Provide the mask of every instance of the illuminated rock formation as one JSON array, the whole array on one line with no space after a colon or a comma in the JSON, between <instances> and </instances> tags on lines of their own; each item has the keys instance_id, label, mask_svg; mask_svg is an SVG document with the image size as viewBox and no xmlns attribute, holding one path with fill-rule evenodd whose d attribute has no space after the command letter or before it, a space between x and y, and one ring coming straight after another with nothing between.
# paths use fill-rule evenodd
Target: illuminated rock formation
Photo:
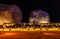
<instances>
[{"instance_id":1,"label":"illuminated rock formation","mask_svg":"<svg viewBox=\"0 0 60 39\"><path fill-rule=\"evenodd\" d=\"M5 11L1 11L0 14L0 24L7 23L12 23L12 17L11 13L7 10L3 10Z\"/></svg>"},{"instance_id":2,"label":"illuminated rock formation","mask_svg":"<svg viewBox=\"0 0 60 39\"><path fill-rule=\"evenodd\" d=\"M35 10L31 12L29 20L29 23L37 24L44 23L50 23L50 21L49 14L47 12L40 10Z\"/></svg>"},{"instance_id":3,"label":"illuminated rock formation","mask_svg":"<svg viewBox=\"0 0 60 39\"><path fill-rule=\"evenodd\" d=\"M18 6L14 5L12 5L0 4L0 24L9 23L11 22L12 23L20 24L22 19L22 16L21 11Z\"/></svg>"}]
</instances>

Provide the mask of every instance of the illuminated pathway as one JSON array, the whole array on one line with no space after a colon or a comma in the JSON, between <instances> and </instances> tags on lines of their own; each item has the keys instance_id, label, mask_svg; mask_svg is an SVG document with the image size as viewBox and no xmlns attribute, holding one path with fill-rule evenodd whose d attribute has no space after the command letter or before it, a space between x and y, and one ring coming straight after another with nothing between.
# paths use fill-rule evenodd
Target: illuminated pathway
<instances>
[{"instance_id":1,"label":"illuminated pathway","mask_svg":"<svg viewBox=\"0 0 60 39\"><path fill-rule=\"evenodd\" d=\"M5 28L3 29L4 28L0 29L0 39L60 39L60 33L59 28L50 28L47 30L46 28L42 28L40 32L40 28L32 29L34 28L25 28L27 29L23 28L14 28L8 29L10 28Z\"/></svg>"}]
</instances>

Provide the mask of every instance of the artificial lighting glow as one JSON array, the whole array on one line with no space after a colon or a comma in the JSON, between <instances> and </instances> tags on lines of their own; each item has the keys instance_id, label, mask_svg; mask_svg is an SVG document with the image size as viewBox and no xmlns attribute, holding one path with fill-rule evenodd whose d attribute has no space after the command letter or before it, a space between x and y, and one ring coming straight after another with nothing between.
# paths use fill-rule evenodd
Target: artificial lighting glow
<instances>
[{"instance_id":1,"label":"artificial lighting glow","mask_svg":"<svg viewBox=\"0 0 60 39\"><path fill-rule=\"evenodd\" d=\"M31 23L28 24L31 25Z\"/></svg>"},{"instance_id":2,"label":"artificial lighting glow","mask_svg":"<svg viewBox=\"0 0 60 39\"><path fill-rule=\"evenodd\" d=\"M31 27L29 31L34 31L33 27L32 29Z\"/></svg>"},{"instance_id":3,"label":"artificial lighting glow","mask_svg":"<svg viewBox=\"0 0 60 39\"><path fill-rule=\"evenodd\" d=\"M50 28L47 30L52 31L56 31L60 29L56 28Z\"/></svg>"},{"instance_id":4,"label":"artificial lighting glow","mask_svg":"<svg viewBox=\"0 0 60 39\"><path fill-rule=\"evenodd\" d=\"M41 31L47 31L47 28L42 28Z\"/></svg>"},{"instance_id":5,"label":"artificial lighting glow","mask_svg":"<svg viewBox=\"0 0 60 39\"><path fill-rule=\"evenodd\" d=\"M4 25L11 26L15 24L12 23L10 24L6 24Z\"/></svg>"},{"instance_id":6,"label":"artificial lighting glow","mask_svg":"<svg viewBox=\"0 0 60 39\"><path fill-rule=\"evenodd\" d=\"M9 29L8 28L4 28L4 31L9 31Z\"/></svg>"},{"instance_id":7,"label":"artificial lighting glow","mask_svg":"<svg viewBox=\"0 0 60 39\"><path fill-rule=\"evenodd\" d=\"M48 23L48 21L42 20L40 21L38 22L40 23Z\"/></svg>"},{"instance_id":8,"label":"artificial lighting glow","mask_svg":"<svg viewBox=\"0 0 60 39\"><path fill-rule=\"evenodd\" d=\"M30 27L32 28L1 28L0 31L41 31L39 30L44 31L60 31L60 28L35 28L34 30L34 27Z\"/></svg>"},{"instance_id":9,"label":"artificial lighting glow","mask_svg":"<svg viewBox=\"0 0 60 39\"><path fill-rule=\"evenodd\" d=\"M38 31L41 29L39 28L34 29L37 31Z\"/></svg>"},{"instance_id":10,"label":"artificial lighting glow","mask_svg":"<svg viewBox=\"0 0 60 39\"><path fill-rule=\"evenodd\" d=\"M0 31L3 31L3 29L0 29Z\"/></svg>"},{"instance_id":11,"label":"artificial lighting glow","mask_svg":"<svg viewBox=\"0 0 60 39\"><path fill-rule=\"evenodd\" d=\"M16 31L16 28L11 28L11 31Z\"/></svg>"},{"instance_id":12,"label":"artificial lighting glow","mask_svg":"<svg viewBox=\"0 0 60 39\"><path fill-rule=\"evenodd\" d=\"M17 28L14 30L18 31L22 31L22 29L21 28Z\"/></svg>"},{"instance_id":13,"label":"artificial lighting glow","mask_svg":"<svg viewBox=\"0 0 60 39\"><path fill-rule=\"evenodd\" d=\"M5 33L2 35L7 36L12 35L16 35L16 33Z\"/></svg>"},{"instance_id":14,"label":"artificial lighting glow","mask_svg":"<svg viewBox=\"0 0 60 39\"><path fill-rule=\"evenodd\" d=\"M0 21L0 25L3 25L3 21Z\"/></svg>"}]
</instances>

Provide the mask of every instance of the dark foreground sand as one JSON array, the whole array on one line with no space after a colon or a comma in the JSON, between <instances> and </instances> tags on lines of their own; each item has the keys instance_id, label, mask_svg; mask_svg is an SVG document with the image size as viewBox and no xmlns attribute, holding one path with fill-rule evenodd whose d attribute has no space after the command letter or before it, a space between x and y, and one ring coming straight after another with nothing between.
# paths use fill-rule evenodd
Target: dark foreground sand
<instances>
[{"instance_id":1,"label":"dark foreground sand","mask_svg":"<svg viewBox=\"0 0 60 39\"><path fill-rule=\"evenodd\" d=\"M0 39L60 39L60 31L41 31L43 32L37 31L0 31Z\"/></svg>"}]
</instances>

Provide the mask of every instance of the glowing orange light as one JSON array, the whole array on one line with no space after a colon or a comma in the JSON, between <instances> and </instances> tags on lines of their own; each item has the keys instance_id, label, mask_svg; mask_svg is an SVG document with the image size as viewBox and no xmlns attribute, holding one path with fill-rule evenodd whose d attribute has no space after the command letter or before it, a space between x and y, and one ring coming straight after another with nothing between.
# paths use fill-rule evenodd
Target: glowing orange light
<instances>
[{"instance_id":1,"label":"glowing orange light","mask_svg":"<svg viewBox=\"0 0 60 39\"><path fill-rule=\"evenodd\" d=\"M42 20L44 21L40 21L39 23L47 23L49 22Z\"/></svg>"},{"instance_id":2,"label":"glowing orange light","mask_svg":"<svg viewBox=\"0 0 60 39\"><path fill-rule=\"evenodd\" d=\"M15 33L5 33L4 36L15 35L17 34Z\"/></svg>"},{"instance_id":3,"label":"glowing orange light","mask_svg":"<svg viewBox=\"0 0 60 39\"><path fill-rule=\"evenodd\" d=\"M9 29L8 28L4 28L4 31L9 31Z\"/></svg>"},{"instance_id":4,"label":"glowing orange light","mask_svg":"<svg viewBox=\"0 0 60 39\"><path fill-rule=\"evenodd\" d=\"M50 28L47 30L52 31L56 31L60 29L56 28Z\"/></svg>"},{"instance_id":5,"label":"glowing orange light","mask_svg":"<svg viewBox=\"0 0 60 39\"><path fill-rule=\"evenodd\" d=\"M39 28L34 29L37 31L41 29Z\"/></svg>"}]
</instances>

